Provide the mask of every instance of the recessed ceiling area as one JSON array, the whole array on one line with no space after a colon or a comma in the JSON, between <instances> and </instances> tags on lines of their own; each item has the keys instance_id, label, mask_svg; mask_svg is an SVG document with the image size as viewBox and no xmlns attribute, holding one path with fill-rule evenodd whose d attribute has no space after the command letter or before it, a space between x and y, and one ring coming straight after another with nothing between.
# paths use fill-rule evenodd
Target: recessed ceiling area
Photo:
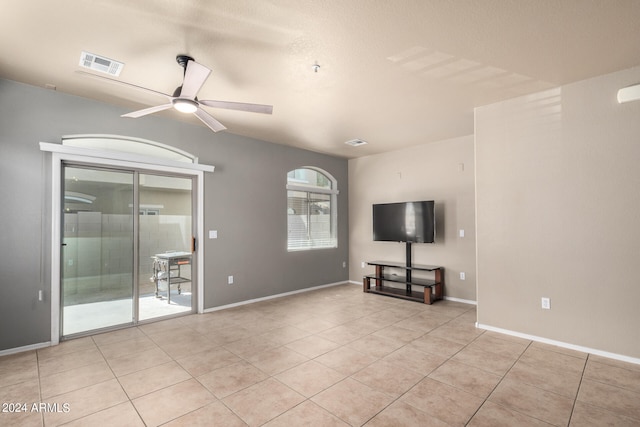
<instances>
[{"instance_id":1,"label":"recessed ceiling area","mask_svg":"<svg viewBox=\"0 0 640 427\"><path fill-rule=\"evenodd\" d=\"M634 0L600 1L568 0L489 0L479 1L397 0L393 2L284 0L259 1L250 0L189 1L185 0L136 0L55 1L25 0L5 3L0 21L0 77L121 106L124 113L159 104L157 96L78 75L80 54L87 51L126 64L116 79L168 94L182 82L182 69L174 62L177 54L187 54L213 71L198 94L198 98L273 105L273 115L209 108L208 112L226 125L226 132L349 158L364 156L473 133L473 111L475 107L640 65L640 2ZM165 119L186 120L198 126L200 122L170 110L157 114ZM356 139L367 141L366 145L352 146L344 142Z\"/></svg>"}]
</instances>

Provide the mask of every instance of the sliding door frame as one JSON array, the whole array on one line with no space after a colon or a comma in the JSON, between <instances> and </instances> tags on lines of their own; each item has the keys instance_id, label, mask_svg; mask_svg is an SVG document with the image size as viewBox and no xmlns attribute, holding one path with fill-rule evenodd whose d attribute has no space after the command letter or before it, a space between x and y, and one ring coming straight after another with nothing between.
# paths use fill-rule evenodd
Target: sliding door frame
<instances>
[{"instance_id":1,"label":"sliding door frame","mask_svg":"<svg viewBox=\"0 0 640 427\"><path fill-rule=\"evenodd\" d=\"M196 275L196 291L197 313L204 313L204 248L202 243L204 239L204 172L214 172L214 166L192 163L188 163L157 158L150 158L138 155L81 148L41 142L40 149L52 153L51 178L52 189L51 210L52 221L51 250L51 344L56 345L60 340L61 265L62 185L62 173L63 163L83 164L89 166L137 170L152 172L192 176L195 187L195 196L197 205L195 226L197 268Z\"/></svg>"}]
</instances>

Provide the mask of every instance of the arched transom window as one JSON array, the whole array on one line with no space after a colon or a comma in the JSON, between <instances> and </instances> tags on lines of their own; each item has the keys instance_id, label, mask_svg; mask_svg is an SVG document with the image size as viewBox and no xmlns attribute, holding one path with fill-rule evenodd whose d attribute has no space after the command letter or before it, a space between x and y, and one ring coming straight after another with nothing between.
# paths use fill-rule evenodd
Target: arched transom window
<instances>
[{"instance_id":1,"label":"arched transom window","mask_svg":"<svg viewBox=\"0 0 640 427\"><path fill-rule=\"evenodd\" d=\"M288 249L290 251L337 247L337 197L338 192L336 180L327 172L317 168L309 167L304 167L288 172L287 177Z\"/></svg>"}]
</instances>

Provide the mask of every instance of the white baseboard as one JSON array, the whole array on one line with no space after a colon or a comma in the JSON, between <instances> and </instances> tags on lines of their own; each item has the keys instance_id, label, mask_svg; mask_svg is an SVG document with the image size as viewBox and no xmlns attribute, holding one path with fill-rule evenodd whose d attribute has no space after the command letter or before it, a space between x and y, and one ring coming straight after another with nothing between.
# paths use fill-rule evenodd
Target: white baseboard
<instances>
[{"instance_id":1,"label":"white baseboard","mask_svg":"<svg viewBox=\"0 0 640 427\"><path fill-rule=\"evenodd\" d=\"M239 302L211 308L205 309L203 313L208 313L226 309L268 300L279 298L292 295L311 291L350 283L351 282L346 281L342 281L344 282L339 282L328 284L287 292L254 299Z\"/></svg>"},{"instance_id":2,"label":"white baseboard","mask_svg":"<svg viewBox=\"0 0 640 427\"><path fill-rule=\"evenodd\" d=\"M618 354L572 344L553 340L536 336L513 331L482 324L476 323L476 327L482 329L530 340L569 349L592 354L629 363L640 364L640 359Z\"/></svg>"},{"instance_id":3,"label":"white baseboard","mask_svg":"<svg viewBox=\"0 0 640 427\"><path fill-rule=\"evenodd\" d=\"M8 349L4 350L0 350L0 357L2 356L14 354L42 348L50 347L52 344L49 340L49 342L38 343L25 346Z\"/></svg>"},{"instance_id":4,"label":"white baseboard","mask_svg":"<svg viewBox=\"0 0 640 427\"><path fill-rule=\"evenodd\" d=\"M477 301L464 299L456 298L454 297L444 296L444 300L452 301L457 302L473 305L476 305L477 307Z\"/></svg>"}]
</instances>

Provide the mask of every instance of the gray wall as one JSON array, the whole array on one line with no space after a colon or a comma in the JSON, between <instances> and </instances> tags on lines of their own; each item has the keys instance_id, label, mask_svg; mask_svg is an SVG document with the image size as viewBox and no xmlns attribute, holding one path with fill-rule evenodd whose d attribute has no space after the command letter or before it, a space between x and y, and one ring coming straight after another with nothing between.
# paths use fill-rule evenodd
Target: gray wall
<instances>
[{"instance_id":1,"label":"gray wall","mask_svg":"<svg viewBox=\"0 0 640 427\"><path fill-rule=\"evenodd\" d=\"M40 88L0 79L0 190L0 322L0 350L14 348L50 341L50 201L51 184L49 168L50 157L39 150L38 142L59 142L64 134L117 134L153 140L178 147L199 157L200 162L216 166L216 172L205 176L205 230L218 230L218 240L204 240L205 260L205 309L330 283L348 280L348 269L341 264L348 259L348 177L347 160L221 132L214 134L206 128L170 119L168 115L131 120L118 117L126 111L116 107ZM285 185L287 172L301 166L316 166L328 172L338 180L338 248L305 252L288 253L286 249L287 226ZM45 302L38 302L38 290L45 290ZM234 275L235 284L227 285L228 275Z\"/></svg>"}]
</instances>

